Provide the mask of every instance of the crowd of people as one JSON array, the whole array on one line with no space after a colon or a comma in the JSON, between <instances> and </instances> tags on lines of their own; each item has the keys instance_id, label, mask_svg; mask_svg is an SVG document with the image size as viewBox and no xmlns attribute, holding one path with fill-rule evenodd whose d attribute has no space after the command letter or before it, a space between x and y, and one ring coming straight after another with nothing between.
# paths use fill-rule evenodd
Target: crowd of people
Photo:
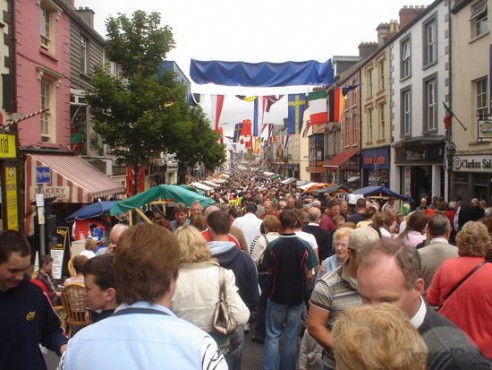
<instances>
[{"instance_id":1,"label":"crowd of people","mask_svg":"<svg viewBox=\"0 0 492 370\"><path fill-rule=\"evenodd\" d=\"M474 198L469 205L422 199L416 209L409 213L393 198L381 201L310 194L252 173L232 174L229 182L212 196L216 203L205 208L197 201L189 205L175 204L172 216L146 212L146 220L132 226L117 224L111 229L108 246L96 249L89 240L82 254L72 258L75 275L64 284L84 284L92 324L80 329L68 339L52 306L59 303L59 284L50 277L53 261L49 255L42 256L39 271L31 275L31 249L25 237L16 231L0 232L0 304L3 314L0 319L0 364L7 369L46 369L40 345L61 355L59 369L242 369L245 336L263 346L262 368L266 370L357 369L490 369L492 362L492 325L488 319L492 306L492 210ZM215 329L215 311L224 293L228 315L235 325L227 334Z\"/></svg>"}]
</instances>

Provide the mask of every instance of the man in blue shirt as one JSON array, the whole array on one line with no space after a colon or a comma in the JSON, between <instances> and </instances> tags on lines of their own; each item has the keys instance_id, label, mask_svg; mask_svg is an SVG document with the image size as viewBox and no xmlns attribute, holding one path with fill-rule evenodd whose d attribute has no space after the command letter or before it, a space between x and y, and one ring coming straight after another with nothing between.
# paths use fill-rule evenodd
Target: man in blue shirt
<instances>
[{"instance_id":1,"label":"man in blue shirt","mask_svg":"<svg viewBox=\"0 0 492 370\"><path fill-rule=\"evenodd\" d=\"M160 226L152 224L138 224L124 232L119 241L113 264L115 283L119 301L122 302L113 315L81 330L70 341L59 368L68 370L87 369L138 369L142 370L159 369L227 369L227 365L215 342L209 335L185 320L179 319L169 308L176 284L178 273L180 254L178 242L172 232Z\"/></svg>"}]
</instances>

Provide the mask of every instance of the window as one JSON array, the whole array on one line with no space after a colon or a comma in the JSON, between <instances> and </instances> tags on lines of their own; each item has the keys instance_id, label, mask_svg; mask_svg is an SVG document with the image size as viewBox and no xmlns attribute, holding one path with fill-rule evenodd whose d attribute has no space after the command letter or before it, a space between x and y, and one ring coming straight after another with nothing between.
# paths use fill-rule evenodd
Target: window
<instances>
[{"instance_id":1,"label":"window","mask_svg":"<svg viewBox=\"0 0 492 370\"><path fill-rule=\"evenodd\" d=\"M41 0L37 2L40 6L40 44L42 48L52 53L54 52L55 22L58 18L61 12L61 8L56 5L52 0Z\"/></svg>"},{"instance_id":2,"label":"window","mask_svg":"<svg viewBox=\"0 0 492 370\"><path fill-rule=\"evenodd\" d=\"M424 81L424 131L433 131L437 130L437 97L436 78L434 77Z\"/></svg>"},{"instance_id":3,"label":"window","mask_svg":"<svg viewBox=\"0 0 492 370\"><path fill-rule=\"evenodd\" d=\"M379 115L379 122L378 139L384 139L385 137L385 103L381 103L378 105Z\"/></svg>"},{"instance_id":4,"label":"window","mask_svg":"<svg viewBox=\"0 0 492 370\"><path fill-rule=\"evenodd\" d=\"M400 111L401 119L401 136L405 136L410 135L411 131L411 89L406 89L401 92L401 113Z\"/></svg>"},{"instance_id":5,"label":"window","mask_svg":"<svg viewBox=\"0 0 492 370\"><path fill-rule=\"evenodd\" d=\"M382 60L378 62L379 68L379 91L384 91L385 87L385 80L384 82L385 76L384 71L385 65L384 60Z\"/></svg>"},{"instance_id":6,"label":"window","mask_svg":"<svg viewBox=\"0 0 492 370\"><path fill-rule=\"evenodd\" d=\"M411 39L407 38L401 42L400 51L401 65L400 74L400 78L403 79L407 78L411 76L411 47L410 40Z\"/></svg>"},{"instance_id":7,"label":"window","mask_svg":"<svg viewBox=\"0 0 492 370\"><path fill-rule=\"evenodd\" d=\"M41 46L46 49L50 49L51 33L51 22L50 18L51 18L49 10L43 7L41 7L41 27L40 32L41 42Z\"/></svg>"},{"instance_id":8,"label":"window","mask_svg":"<svg viewBox=\"0 0 492 370\"><path fill-rule=\"evenodd\" d=\"M470 18L471 30L472 38L479 36L486 33L488 28L487 26L488 20L488 10L486 1L482 1L471 7L471 14Z\"/></svg>"},{"instance_id":9,"label":"window","mask_svg":"<svg viewBox=\"0 0 492 370\"><path fill-rule=\"evenodd\" d=\"M373 93L373 85L372 80L373 70L371 69L370 68L367 72L367 95L368 97L372 97Z\"/></svg>"},{"instance_id":10,"label":"window","mask_svg":"<svg viewBox=\"0 0 492 370\"><path fill-rule=\"evenodd\" d=\"M423 59L424 57L423 63L424 67L429 66L437 62L437 25L436 18L434 17L428 21L424 24L424 28L423 32L424 38L423 42L424 48L423 53L424 51Z\"/></svg>"},{"instance_id":11,"label":"window","mask_svg":"<svg viewBox=\"0 0 492 370\"><path fill-rule=\"evenodd\" d=\"M88 70L88 41L85 37L81 36L80 41L80 72L83 74L87 74Z\"/></svg>"},{"instance_id":12,"label":"window","mask_svg":"<svg viewBox=\"0 0 492 370\"><path fill-rule=\"evenodd\" d=\"M45 78L41 78L41 109L47 109L48 111L41 113L41 142L54 142L53 133L53 109L52 105L53 99L53 83L49 80Z\"/></svg>"},{"instance_id":13,"label":"window","mask_svg":"<svg viewBox=\"0 0 492 370\"><path fill-rule=\"evenodd\" d=\"M372 108L368 110L368 133L367 138L370 143L373 139L373 110Z\"/></svg>"},{"instance_id":14,"label":"window","mask_svg":"<svg viewBox=\"0 0 492 370\"><path fill-rule=\"evenodd\" d=\"M478 79L475 83L476 99L476 115L480 117L484 117L483 116L488 114L488 110L487 103L488 102L487 95L487 78L483 78L479 80Z\"/></svg>"}]
</instances>

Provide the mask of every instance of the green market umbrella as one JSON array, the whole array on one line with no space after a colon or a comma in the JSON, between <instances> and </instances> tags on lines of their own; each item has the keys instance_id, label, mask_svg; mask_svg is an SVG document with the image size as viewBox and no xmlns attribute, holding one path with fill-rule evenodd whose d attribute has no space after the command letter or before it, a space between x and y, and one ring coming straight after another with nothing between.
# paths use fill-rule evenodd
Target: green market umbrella
<instances>
[{"instance_id":1,"label":"green market umbrella","mask_svg":"<svg viewBox=\"0 0 492 370\"><path fill-rule=\"evenodd\" d=\"M177 185L172 185L162 184L137 194L125 200L120 201L110 209L111 215L118 215L142 206L156 200L161 199L168 200L177 203L183 203L189 208L194 201L199 201L202 206L206 207L215 203L215 201L210 198L189 190Z\"/></svg>"}]
</instances>

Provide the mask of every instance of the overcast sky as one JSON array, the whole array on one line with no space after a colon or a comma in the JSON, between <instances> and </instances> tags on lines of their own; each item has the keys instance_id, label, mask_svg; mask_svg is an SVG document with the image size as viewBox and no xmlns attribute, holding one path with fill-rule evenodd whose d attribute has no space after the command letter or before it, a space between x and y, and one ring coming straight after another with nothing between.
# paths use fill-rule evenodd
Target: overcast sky
<instances>
[{"instance_id":1,"label":"overcast sky","mask_svg":"<svg viewBox=\"0 0 492 370\"><path fill-rule=\"evenodd\" d=\"M172 28L176 46L165 59L175 61L189 78L190 59L256 62L278 62L316 60L323 62L337 55L358 55L358 45L362 42L377 42L376 28L381 23L388 23L399 18L399 10L406 5L429 5L432 0L309 0L303 1L295 0L139 0L75 0L75 7L89 7L95 11L95 28L101 35L106 36L105 22L110 16L115 17L120 13L131 15L134 10L155 11L161 13L162 24ZM193 84L192 89L194 93L226 95L220 122L227 133L233 129L233 124L247 118L252 119L254 105L235 98L234 94L251 95L267 95L310 91L310 87L295 87L296 91L283 88L257 89ZM282 123L282 118L287 116L287 98L286 96L265 115L265 122ZM201 108L210 115L210 98L206 96Z\"/></svg>"}]
</instances>

